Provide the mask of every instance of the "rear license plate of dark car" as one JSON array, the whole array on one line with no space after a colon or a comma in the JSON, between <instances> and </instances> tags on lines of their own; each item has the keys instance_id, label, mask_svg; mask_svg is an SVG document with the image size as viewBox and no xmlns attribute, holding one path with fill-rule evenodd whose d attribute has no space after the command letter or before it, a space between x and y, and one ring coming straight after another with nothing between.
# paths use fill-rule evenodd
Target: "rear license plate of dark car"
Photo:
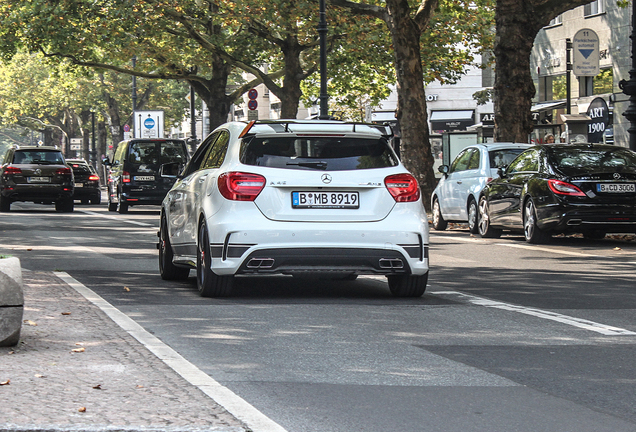
<instances>
[{"instance_id":1,"label":"rear license plate of dark car","mask_svg":"<svg viewBox=\"0 0 636 432\"><path fill-rule=\"evenodd\" d=\"M292 192L292 208L303 209L303 208L320 209L355 209L359 208L359 192L342 192L338 191L328 192L302 192Z\"/></svg>"},{"instance_id":2,"label":"rear license plate of dark car","mask_svg":"<svg viewBox=\"0 0 636 432\"><path fill-rule=\"evenodd\" d=\"M155 177L153 176L134 176L134 180L137 181L154 181L155 179Z\"/></svg>"},{"instance_id":3,"label":"rear license plate of dark car","mask_svg":"<svg viewBox=\"0 0 636 432\"><path fill-rule=\"evenodd\" d=\"M636 185L632 183L598 183L597 186L597 192L608 193L630 193L636 192Z\"/></svg>"},{"instance_id":4,"label":"rear license plate of dark car","mask_svg":"<svg viewBox=\"0 0 636 432\"><path fill-rule=\"evenodd\" d=\"M50 183L50 177L28 177L27 179L28 183Z\"/></svg>"}]
</instances>

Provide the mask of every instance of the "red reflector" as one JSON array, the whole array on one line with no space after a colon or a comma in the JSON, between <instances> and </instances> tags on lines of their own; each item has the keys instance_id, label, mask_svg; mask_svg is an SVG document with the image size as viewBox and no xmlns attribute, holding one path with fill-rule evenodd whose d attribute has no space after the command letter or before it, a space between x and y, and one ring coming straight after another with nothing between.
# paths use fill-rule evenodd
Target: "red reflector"
<instances>
[{"instance_id":1,"label":"red reflector","mask_svg":"<svg viewBox=\"0 0 636 432\"><path fill-rule=\"evenodd\" d=\"M218 184L219 190L222 196L229 200L242 201L254 201L263 189L265 186L266 178L257 174L237 172L229 172L220 175L218 179Z\"/></svg>"},{"instance_id":2,"label":"red reflector","mask_svg":"<svg viewBox=\"0 0 636 432\"><path fill-rule=\"evenodd\" d=\"M21 169L16 167L11 166L7 166L4 170L3 174L5 175L20 174L22 173Z\"/></svg>"},{"instance_id":3,"label":"red reflector","mask_svg":"<svg viewBox=\"0 0 636 432\"><path fill-rule=\"evenodd\" d=\"M122 174L122 182L125 183L130 183L131 180L130 173L125 171Z\"/></svg>"},{"instance_id":4,"label":"red reflector","mask_svg":"<svg viewBox=\"0 0 636 432\"><path fill-rule=\"evenodd\" d=\"M420 191L419 186L415 178L410 174L406 173L402 174L392 175L385 178L385 184L388 190L395 200L397 202L416 202L420 197Z\"/></svg>"},{"instance_id":5,"label":"red reflector","mask_svg":"<svg viewBox=\"0 0 636 432\"><path fill-rule=\"evenodd\" d=\"M129 198L125 201L139 201L139 199L133 199Z\"/></svg>"}]
</instances>

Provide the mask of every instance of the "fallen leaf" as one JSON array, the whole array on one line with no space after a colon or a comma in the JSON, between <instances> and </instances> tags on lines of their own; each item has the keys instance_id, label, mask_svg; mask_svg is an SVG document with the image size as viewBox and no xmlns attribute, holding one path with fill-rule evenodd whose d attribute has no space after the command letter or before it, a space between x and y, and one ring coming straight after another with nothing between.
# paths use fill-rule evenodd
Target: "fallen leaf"
<instances>
[{"instance_id":1,"label":"fallen leaf","mask_svg":"<svg viewBox=\"0 0 636 432\"><path fill-rule=\"evenodd\" d=\"M99 384L92 387L94 389L100 390L102 389L101 384Z\"/></svg>"},{"instance_id":2,"label":"fallen leaf","mask_svg":"<svg viewBox=\"0 0 636 432\"><path fill-rule=\"evenodd\" d=\"M142 385L137 385L136 388L141 389L139 388L144 388L144 386Z\"/></svg>"},{"instance_id":3,"label":"fallen leaf","mask_svg":"<svg viewBox=\"0 0 636 432\"><path fill-rule=\"evenodd\" d=\"M0 386L8 385L10 384L10 380L8 378L6 381L0 382Z\"/></svg>"},{"instance_id":4,"label":"fallen leaf","mask_svg":"<svg viewBox=\"0 0 636 432\"><path fill-rule=\"evenodd\" d=\"M84 344L82 343L75 343L76 346L81 346Z\"/></svg>"},{"instance_id":5,"label":"fallen leaf","mask_svg":"<svg viewBox=\"0 0 636 432\"><path fill-rule=\"evenodd\" d=\"M72 352L78 353L85 352L85 348L83 347L81 348L73 349Z\"/></svg>"},{"instance_id":6,"label":"fallen leaf","mask_svg":"<svg viewBox=\"0 0 636 432\"><path fill-rule=\"evenodd\" d=\"M38 374L33 375L37 378L45 378L46 376L39 374Z\"/></svg>"},{"instance_id":7,"label":"fallen leaf","mask_svg":"<svg viewBox=\"0 0 636 432\"><path fill-rule=\"evenodd\" d=\"M37 326L37 323L34 322L30 320L24 320L24 324L25 323L31 326Z\"/></svg>"},{"instance_id":8,"label":"fallen leaf","mask_svg":"<svg viewBox=\"0 0 636 432\"><path fill-rule=\"evenodd\" d=\"M32 251L34 249L30 248L25 249L28 251Z\"/></svg>"},{"instance_id":9,"label":"fallen leaf","mask_svg":"<svg viewBox=\"0 0 636 432\"><path fill-rule=\"evenodd\" d=\"M7 353L10 355L15 354L15 351L11 351Z\"/></svg>"},{"instance_id":10,"label":"fallen leaf","mask_svg":"<svg viewBox=\"0 0 636 432\"><path fill-rule=\"evenodd\" d=\"M128 292L130 292L130 289L126 286L124 286L124 290Z\"/></svg>"},{"instance_id":11,"label":"fallen leaf","mask_svg":"<svg viewBox=\"0 0 636 432\"><path fill-rule=\"evenodd\" d=\"M63 312L60 314L65 315L71 315L71 312Z\"/></svg>"},{"instance_id":12,"label":"fallen leaf","mask_svg":"<svg viewBox=\"0 0 636 432\"><path fill-rule=\"evenodd\" d=\"M613 250L617 251L622 250L620 247L615 247Z\"/></svg>"},{"instance_id":13,"label":"fallen leaf","mask_svg":"<svg viewBox=\"0 0 636 432\"><path fill-rule=\"evenodd\" d=\"M82 412L86 412L86 407L80 407L78 410L78 411L84 413Z\"/></svg>"}]
</instances>

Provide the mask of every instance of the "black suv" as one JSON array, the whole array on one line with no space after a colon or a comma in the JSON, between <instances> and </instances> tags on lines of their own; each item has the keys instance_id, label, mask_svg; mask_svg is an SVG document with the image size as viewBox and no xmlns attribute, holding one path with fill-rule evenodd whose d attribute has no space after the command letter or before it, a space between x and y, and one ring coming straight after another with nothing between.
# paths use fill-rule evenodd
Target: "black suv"
<instances>
[{"instance_id":1,"label":"black suv","mask_svg":"<svg viewBox=\"0 0 636 432\"><path fill-rule=\"evenodd\" d=\"M185 141L178 139L133 139L120 142L115 151L112 161L104 160L104 164L108 167L108 211L128 212L129 206L144 205L160 205L167 193L175 182L177 174L188 161L189 157Z\"/></svg>"},{"instance_id":2,"label":"black suv","mask_svg":"<svg viewBox=\"0 0 636 432\"><path fill-rule=\"evenodd\" d=\"M82 204L101 204L101 198L100 179L94 167L89 164L83 159L67 159L66 162L71 168L73 172L75 184L73 198L75 200L81 200Z\"/></svg>"},{"instance_id":3,"label":"black suv","mask_svg":"<svg viewBox=\"0 0 636 432\"><path fill-rule=\"evenodd\" d=\"M11 149L6 153L0 169L2 173L0 177L0 211L5 212L10 211L11 203L17 201L33 202L43 204L51 204L55 203L55 207L58 212L72 212L74 208L73 196L74 186L72 169L68 167L60 150L53 147L23 147Z\"/></svg>"}]
</instances>

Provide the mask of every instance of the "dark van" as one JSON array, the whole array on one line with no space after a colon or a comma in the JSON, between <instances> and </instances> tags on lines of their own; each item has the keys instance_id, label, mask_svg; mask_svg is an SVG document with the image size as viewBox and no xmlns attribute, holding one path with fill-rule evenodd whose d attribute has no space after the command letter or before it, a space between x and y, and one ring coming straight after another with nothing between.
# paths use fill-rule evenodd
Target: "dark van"
<instances>
[{"instance_id":1,"label":"dark van","mask_svg":"<svg viewBox=\"0 0 636 432\"><path fill-rule=\"evenodd\" d=\"M167 193L175 182L177 175L189 159L186 142L179 139L131 139L120 142L115 151L112 161L107 160L103 161L108 170L108 207L109 211L127 212L130 206L143 205L160 205Z\"/></svg>"}]
</instances>

